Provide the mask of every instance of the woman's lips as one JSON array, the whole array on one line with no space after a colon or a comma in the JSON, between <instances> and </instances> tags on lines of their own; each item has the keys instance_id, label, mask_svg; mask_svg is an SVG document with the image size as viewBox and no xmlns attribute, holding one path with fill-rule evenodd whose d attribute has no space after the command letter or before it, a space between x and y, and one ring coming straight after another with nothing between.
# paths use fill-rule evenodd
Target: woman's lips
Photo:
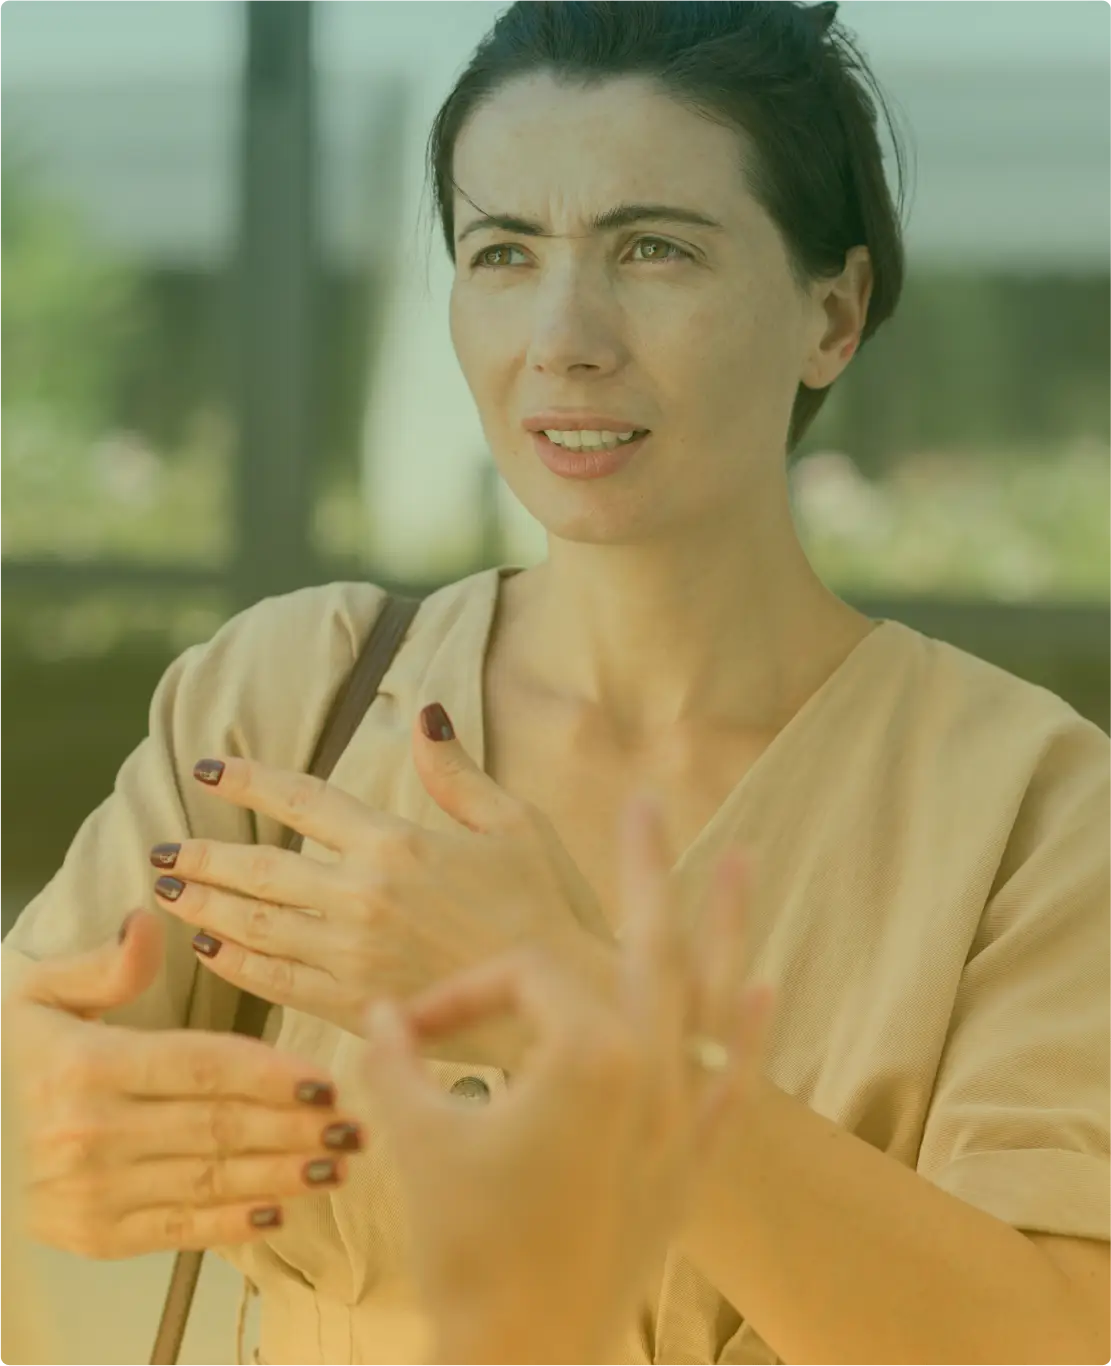
<instances>
[{"instance_id":1,"label":"woman's lips","mask_svg":"<svg viewBox=\"0 0 1111 1366\"><path fill-rule=\"evenodd\" d=\"M542 431L530 434L538 455L547 468L561 477L573 479L593 479L610 475L622 469L643 446L652 433L648 432L614 448L572 450L553 443Z\"/></svg>"}]
</instances>

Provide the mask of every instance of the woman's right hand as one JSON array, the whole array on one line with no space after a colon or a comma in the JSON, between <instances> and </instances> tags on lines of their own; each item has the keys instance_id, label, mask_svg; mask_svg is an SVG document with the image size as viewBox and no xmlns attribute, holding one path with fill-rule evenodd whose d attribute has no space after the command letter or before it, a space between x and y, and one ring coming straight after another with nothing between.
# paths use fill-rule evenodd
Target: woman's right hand
<instances>
[{"instance_id":1,"label":"woman's right hand","mask_svg":"<svg viewBox=\"0 0 1111 1366\"><path fill-rule=\"evenodd\" d=\"M98 1016L135 998L153 982L163 956L163 928L154 916L140 911L126 921L122 939L83 955L38 962L3 1005L4 1066L22 1139L26 1230L34 1241L101 1260L171 1249L199 1249L263 1239L281 1225L283 1200L340 1184L345 1176L342 1154L362 1147L360 1126L336 1108L335 1088L326 1072L250 1038L197 1031L141 1031L104 1024Z\"/></svg>"},{"instance_id":2,"label":"woman's right hand","mask_svg":"<svg viewBox=\"0 0 1111 1366\"><path fill-rule=\"evenodd\" d=\"M747 982L746 861L731 855L721 862L694 938L675 898L659 807L641 799L625 811L620 847L625 924L611 982L588 980L542 949L516 951L439 983L415 999L394 1006L383 1002L368 1016L369 1066L383 1132L391 1139L408 1211L415 1272L436 1337L432 1360L439 1362L607 1362L643 1297L684 1217L689 1185L726 1107L741 1111L760 1072L763 1036L773 996L770 986ZM524 1021L532 1046L506 1091L481 1107L442 1093L421 1066L419 1046L509 1012Z\"/></svg>"}]
</instances>

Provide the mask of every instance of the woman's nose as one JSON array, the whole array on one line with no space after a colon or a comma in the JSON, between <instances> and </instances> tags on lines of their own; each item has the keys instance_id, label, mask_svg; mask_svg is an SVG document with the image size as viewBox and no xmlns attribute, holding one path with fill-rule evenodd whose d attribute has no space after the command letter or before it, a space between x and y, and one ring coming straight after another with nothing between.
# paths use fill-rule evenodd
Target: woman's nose
<instances>
[{"instance_id":1,"label":"woman's nose","mask_svg":"<svg viewBox=\"0 0 1111 1366\"><path fill-rule=\"evenodd\" d=\"M611 317L604 301L591 301L569 291L557 297L538 301L532 320L532 333L529 340L529 363L537 368L557 372L584 365L600 370L610 370L619 365L625 347L616 317Z\"/></svg>"}]
</instances>

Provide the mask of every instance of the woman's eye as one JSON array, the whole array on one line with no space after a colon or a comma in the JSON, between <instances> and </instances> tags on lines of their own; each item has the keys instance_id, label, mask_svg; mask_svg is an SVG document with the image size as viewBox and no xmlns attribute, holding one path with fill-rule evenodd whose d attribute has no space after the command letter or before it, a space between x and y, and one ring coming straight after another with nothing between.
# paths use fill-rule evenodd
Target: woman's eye
<instances>
[{"instance_id":1,"label":"woman's eye","mask_svg":"<svg viewBox=\"0 0 1111 1366\"><path fill-rule=\"evenodd\" d=\"M661 262L682 259L691 259L690 254L674 244L662 239L651 237L641 237L634 245L634 252L643 249L643 253L637 260L652 262Z\"/></svg>"},{"instance_id":2,"label":"woman's eye","mask_svg":"<svg viewBox=\"0 0 1111 1366\"><path fill-rule=\"evenodd\" d=\"M634 251L648 245L654 254L641 257L637 264L651 265L660 262L682 260L689 261L694 260L689 251L676 247L674 242L667 242L662 238L636 238L633 247ZM479 270L496 270L506 265L506 261L492 261L493 254L511 251L520 251L521 247L503 246L485 247L470 259L471 268ZM665 255L669 251L675 255Z\"/></svg>"},{"instance_id":3,"label":"woman's eye","mask_svg":"<svg viewBox=\"0 0 1111 1366\"><path fill-rule=\"evenodd\" d=\"M479 270L496 270L498 265L493 265L491 261L486 260L486 257L491 257L497 251L520 251L519 247L501 246L503 247L487 247L471 259L470 265ZM504 261L498 264L503 265Z\"/></svg>"}]
</instances>

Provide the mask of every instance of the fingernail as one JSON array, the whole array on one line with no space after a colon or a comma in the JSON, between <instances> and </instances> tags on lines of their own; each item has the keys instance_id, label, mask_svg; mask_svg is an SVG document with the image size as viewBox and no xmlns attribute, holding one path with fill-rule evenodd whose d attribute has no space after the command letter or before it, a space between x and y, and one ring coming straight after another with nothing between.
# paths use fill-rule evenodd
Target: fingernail
<instances>
[{"instance_id":1,"label":"fingernail","mask_svg":"<svg viewBox=\"0 0 1111 1366\"><path fill-rule=\"evenodd\" d=\"M208 785L214 786L219 783L225 768L223 761L212 759L203 759L194 766L193 775L199 781Z\"/></svg>"},{"instance_id":2,"label":"fingernail","mask_svg":"<svg viewBox=\"0 0 1111 1366\"><path fill-rule=\"evenodd\" d=\"M157 894L167 900L176 901L185 890L186 884L177 878L169 877L160 877L155 882L154 889Z\"/></svg>"},{"instance_id":3,"label":"fingernail","mask_svg":"<svg viewBox=\"0 0 1111 1366\"><path fill-rule=\"evenodd\" d=\"M282 1225L282 1210L278 1207L263 1207L252 1211L249 1217L250 1224L255 1228L278 1227Z\"/></svg>"},{"instance_id":4,"label":"fingernail","mask_svg":"<svg viewBox=\"0 0 1111 1366\"><path fill-rule=\"evenodd\" d=\"M322 1136L323 1146L330 1149L342 1151L362 1151L363 1143L361 1131L357 1125L349 1122L332 1124L324 1130Z\"/></svg>"},{"instance_id":5,"label":"fingernail","mask_svg":"<svg viewBox=\"0 0 1111 1366\"><path fill-rule=\"evenodd\" d=\"M181 847L179 843L168 843L155 845L150 852L150 861L154 866L164 868L174 868Z\"/></svg>"},{"instance_id":6,"label":"fingernail","mask_svg":"<svg viewBox=\"0 0 1111 1366\"><path fill-rule=\"evenodd\" d=\"M303 1081L296 1086L295 1097L297 1101L304 1104L322 1106L329 1106L334 1104L336 1099L334 1087L330 1084L317 1081Z\"/></svg>"},{"instance_id":7,"label":"fingernail","mask_svg":"<svg viewBox=\"0 0 1111 1366\"><path fill-rule=\"evenodd\" d=\"M138 912L132 910L121 923L118 932L118 941L121 945L126 937L131 923Z\"/></svg>"},{"instance_id":8,"label":"fingernail","mask_svg":"<svg viewBox=\"0 0 1111 1366\"><path fill-rule=\"evenodd\" d=\"M420 714L421 728L428 739L435 741L443 741L455 739L455 733L451 722L443 706L437 702L424 707Z\"/></svg>"},{"instance_id":9,"label":"fingernail","mask_svg":"<svg viewBox=\"0 0 1111 1366\"><path fill-rule=\"evenodd\" d=\"M219 952L222 947L222 941L206 933L202 932L193 937L192 944L196 951L209 958L214 958Z\"/></svg>"},{"instance_id":10,"label":"fingernail","mask_svg":"<svg viewBox=\"0 0 1111 1366\"><path fill-rule=\"evenodd\" d=\"M334 1161L327 1159L317 1159L307 1163L303 1169L303 1178L307 1184L313 1185L336 1184L338 1180L338 1171Z\"/></svg>"}]
</instances>

